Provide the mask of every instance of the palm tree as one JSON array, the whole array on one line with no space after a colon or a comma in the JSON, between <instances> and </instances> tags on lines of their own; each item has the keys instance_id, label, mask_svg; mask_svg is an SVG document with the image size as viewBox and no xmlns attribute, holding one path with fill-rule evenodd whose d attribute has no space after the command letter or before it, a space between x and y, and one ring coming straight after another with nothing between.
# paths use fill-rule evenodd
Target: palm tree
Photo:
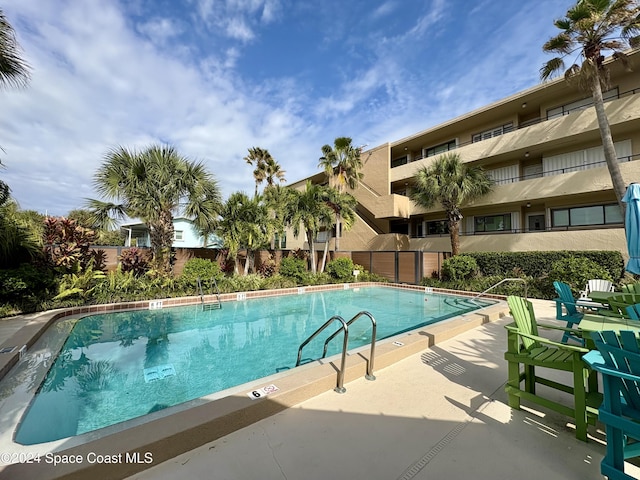
<instances>
[{"instance_id":1,"label":"palm tree","mask_svg":"<svg viewBox=\"0 0 640 480\"><path fill-rule=\"evenodd\" d=\"M334 213L331 223L325 226L328 233L331 231L335 224L335 219L340 218L342 226L344 230L349 230L356 219L356 212L357 200L350 193L341 193L335 188L330 187L326 189L326 194L324 200ZM323 255L320 268L320 272L324 272L330 241L330 235L328 234L326 238Z\"/></svg>"},{"instance_id":2,"label":"palm tree","mask_svg":"<svg viewBox=\"0 0 640 480\"><path fill-rule=\"evenodd\" d=\"M270 156L265 160L263 169L264 175L264 179L267 185L265 189L273 187L276 185L276 180L281 183L285 183L285 175L286 171L282 169L276 160Z\"/></svg>"},{"instance_id":3,"label":"palm tree","mask_svg":"<svg viewBox=\"0 0 640 480\"><path fill-rule=\"evenodd\" d=\"M291 199L295 196L295 190L281 186L277 184L265 189L263 197L266 204L269 209L273 232L278 235L279 238L283 238L286 230L287 224L288 205L291 203ZM271 246L272 249L276 247L274 236Z\"/></svg>"},{"instance_id":4,"label":"palm tree","mask_svg":"<svg viewBox=\"0 0 640 480\"><path fill-rule=\"evenodd\" d=\"M181 155L171 146L153 145L140 151L117 147L106 154L104 162L94 177L94 184L99 194L112 202L89 200L87 205L93 212L97 225L104 228L112 223L112 217L122 218L126 215L131 218L139 218L146 223L149 229L153 257L160 271L168 273L170 269L169 254L174 235L173 218L175 214L181 214L194 219L194 224L200 232L213 230L216 224L221 202L220 192L216 181L200 162L194 162Z\"/></svg>"},{"instance_id":5,"label":"palm tree","mask_svg":"<svg viewBox=\"0 0 640 480\"><path fill-rule=\"evenodd\" d=\"M542 47L544 51L561 55L546 62L540 70L541 79L546 80L559 71L565 71L565 79L575 80L592 94L606 161L612 181L615 194L624 214L625 204L621 201L626 189L619 167L608 120L604 108L602 88L606 88L608 77L608 65L604 63L603 52L612 51L614 60L621 61L624 65L628 63L624 50L640 45L640 7L635 0L580 0L567 11L565 18L556 20L554 24L562 32L547 41ZM564 57L577 53L582 60L581 65L573 64L565 70Z\"/></svg>"},{"instance_id":6,"label":"palm tree","mask_svg":"<svg viewBox=\"0 0 640 480\"><path fill-rule=\"evenodd\" d=\"M352 146L352 138L346 137L339 137L334 140L334 145L324 145L321 150L323 155L319 160L319 166L323 169L329 180L331 186L336 187L340 193L344 193L347 187L350 189L356 189L363 176L362 170L361 149ZM336 212L336 230L335 249L339 251L339 240L341 229L340 211Z\"/></svg>"},{"instance_id":7,"label":"palm tree","mask_svg":"<svg viewBox=\"0 0 640 480\"><path fill-rule=\"evenodd\" d=\"M248 149L248 155L244 159L247 164L255 167L253 174L255 181L255 191L254 195L258 196L258 187L267 177L266 167L269 162L274 160L268 150L257 147L252 147Z\"/></svg>"},{"instance_id":8,"label":"palm tree","mask_svg":"<svg viewBox=\"0 0 640 480\"><path fill-rule=\"evenodd\" d=\"M422 207L429 208L433 207L436 201L440 203L446 212L451 242L452 255L457 255L459 251L459 222L463 218L460 208L471 201L490 192L493 186L493 181L481 167L474 167L462 162L458 153L446 153L439 157L431 166L420 168L415 177L415 185L410 196L412 200Z\"/></svg>"},{"instance_id":9,"label":"palm tree","mask_svg":"<svg viewBox=\"0 0 640 480\"><path fill-rule=\"evenodd\" d=\"M224 241L225 246L228 250L228 257L234 261L234 272L239 274L238 253L241 247L247 248L247 256L244 270L245 276L253 268L256 251L268 245L273 229L273 223L269 213L269 209L261 196L250 198L243 192L235 192L229 197L222 210L219 231Z\"/></svg>"},{"instance_id":10,"label":"palm tree","mask_svg":"<svg viewBox=\"0 0 640 480\"><path fill-rule=\"evenodd\" d=\"M301 226L306 234L309 247L311 267L311 272L316 273L316 267L315 240L319 232L323 226L330 224L335 216L334 212L325 200L327 197L327 187L312 183L307 181L305 191L292 190L293 194L290 198L287 207L287 224L291 226L295 237L299 236Z\"/></svg>"},{"instance_id":11,"label":"palm tree","mask_svg":"<svg viewBox=\"0 0 640 480\"><path fill-rule=\"evenodd\" d=\"M30 76L30 66L23 60L19 54L20 47L16 38L15 32L1 9L0 10L0 88L9 85L20 87L25 86L29 80Z\"/></svg>"}]
</instances>

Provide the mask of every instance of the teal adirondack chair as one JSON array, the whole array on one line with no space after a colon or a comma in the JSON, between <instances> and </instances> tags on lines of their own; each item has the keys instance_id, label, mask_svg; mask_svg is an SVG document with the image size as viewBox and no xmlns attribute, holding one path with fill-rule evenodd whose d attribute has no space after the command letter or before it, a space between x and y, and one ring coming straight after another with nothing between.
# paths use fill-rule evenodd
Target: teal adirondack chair
<instances>
[{"instance_id":1,"label":"teal adirondack chair","mask_svg":"<svg viewBox=\"0 0 640 480\"><path fill-rule=\"evenodd\" d=\"M556 305L556 317L558 320L567 321L567 329L572 329L575 324L579 323L583 316L583 314L577 311L577 302L572 293L569 285L563 282L556 281L552 282L559 297L555 299ZM565 331L562 338L562 343L567 343L571 339L584 346L584 340L577 334L572 333L569 331Z\"/></svg>"},{"instance_id":2,"label":"teal adirondack chair","mask_svg":"<svg viewBox=\"0 0 640 480\"><path fill-rule=\"evenodd\" d=\"M587 441L587 423L595 424L597 409L601 399L597 392L589 392L588 387L595 379L590 375L596 375L582 362L582 355L588 352L587 348L555 342L538 335L538 327L559 330L567 330L562 327L543 325L536 322L532 303L520 297L509 296L507 300L514 323L507 325L507 351L504 356L508 363L508 380L505 389L508 395L509 406L520 410L520 400L531 402L573 418L576 426L576 438ZM573 395L573 405L569 406L539 395L536 391L536 383ZM572 380L566 384L543 377L538 370L543 368L570 372Z\"/></svg>"},{"instance_id":3,"label":"teal adirondack chair","mask_svg":"<svg viewBox=\"0 0 640 480\"><path fill-rule=\"evenodd\" d=\"M614 331L592 332L593 339L598 350L591 351L583 357L586 363L602 374L604 391L604 400L599 410L599 420L606 425L607 453L601 463L601 473L612 480L626 480L637 479L626 473L623 460L640 456L640 375L640 350L636 334L631 331L620 331L618 336Z\"/></svg>"},{"instance_id":4,"label":"teal adirondack chair","mask_svg":"<svg viewBox=\"0 0 640 480\"><path fill-rule=\"evenodd\" d=\"M637 304L626 306L626 312L630 319L635 320L640 320L640 303Z\"/></svg>"}]
</instances>

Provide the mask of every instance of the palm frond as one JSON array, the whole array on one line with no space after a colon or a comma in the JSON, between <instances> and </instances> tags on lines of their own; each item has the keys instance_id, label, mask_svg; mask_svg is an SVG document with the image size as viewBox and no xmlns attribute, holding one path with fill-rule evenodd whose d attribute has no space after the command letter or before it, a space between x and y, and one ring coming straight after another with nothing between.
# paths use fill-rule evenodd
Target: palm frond
<instances>
[{"instance_id":1,"label":"palm frond","mask_svg":"<svg viewBox=\"0 0 640 480\"><path fill-rule=\"evenodd\" d=\"M563 58L557 57L546 62L540 70L540 76L541 80L545 81L551 78L555 74L559 72L564 69L565 64Z\"/></svg>"}]
</instances>

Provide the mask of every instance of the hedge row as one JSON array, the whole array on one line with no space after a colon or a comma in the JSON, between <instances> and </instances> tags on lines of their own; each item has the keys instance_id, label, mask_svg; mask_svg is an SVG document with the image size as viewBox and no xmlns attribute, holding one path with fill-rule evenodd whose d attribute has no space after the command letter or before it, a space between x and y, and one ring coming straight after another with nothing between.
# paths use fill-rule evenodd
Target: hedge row
<instances>
[{"instance_id":1,"label":"hedge row","mask_svg":"<svg viewBox=\"0 0 640 480\"><path fill-rule=\"evenodd\" d=\"M486 276L498 275L505 277L511 276L514 271L536 278L548 274L552 264L558 260L581 257L590 259L607 270L615 282L621 279L624 274L624 261L620 251L533 251L531 252L467 252L463 254L472 257L476 260L481 275Z\"/></svg>"}]
</instances>

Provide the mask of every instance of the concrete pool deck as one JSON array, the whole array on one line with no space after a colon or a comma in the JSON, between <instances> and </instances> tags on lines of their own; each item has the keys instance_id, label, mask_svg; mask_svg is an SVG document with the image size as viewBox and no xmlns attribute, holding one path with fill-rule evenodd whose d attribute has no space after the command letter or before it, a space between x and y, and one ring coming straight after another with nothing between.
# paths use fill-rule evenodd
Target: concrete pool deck
<instances>
[{"instance_id":1,"label":"concrete pool deck","mask_svg":"<svg viewBox=\"0 0 640 480\"><path fill-rule=\"evenodd\" d=\"M280 391L261 400L248 400L245 390L218 402L218 411L239 403L250 404L237 422L242 428L232 428L224 435L213 434L207 405L200 405L188 412L164 418L163 427L185 432L182 436L162 436L154 425L146 424L75 450L85 456L91 451L103 454L147 442L152 453L151 468L140 473L107 465L91 471L36 465L0 467L0 479L69 478L116 478L149 479L177 478L250 479L254 478L277 479L353 478L382 479L470 478L600 478L599 464L604 452L604 434L591 426L589 444L576 440L564 417L540 414L531 410L513 411L507 406L503 388L506 378L506 362L502 359L507 341L503 325L511 321L508 317L486 324L483 320L473 326L463 320L458 330L414 334L402 348L409 351L406 359L391 361L395 351L391 344L381 345L376 356L376 381L362 379L362 366L352 366L354 372L346 377L346 393L341 395L330 390L336 383L332 364L301 370L301 377L318 377L315 386L287 395ZM554 319L555 311L552 302L534 301L539 319ZM193 432L184 426L191 421L206 425L194 434L216 440L191 446ZM292 379L283 376L274 380L280 388ZM257 409L272 413L265 418L254 414ZM631 474L640 478L640 469L632 467ZM362 355L356 354L349 359L355 361Z\"/></svg>"}]
</instances>

